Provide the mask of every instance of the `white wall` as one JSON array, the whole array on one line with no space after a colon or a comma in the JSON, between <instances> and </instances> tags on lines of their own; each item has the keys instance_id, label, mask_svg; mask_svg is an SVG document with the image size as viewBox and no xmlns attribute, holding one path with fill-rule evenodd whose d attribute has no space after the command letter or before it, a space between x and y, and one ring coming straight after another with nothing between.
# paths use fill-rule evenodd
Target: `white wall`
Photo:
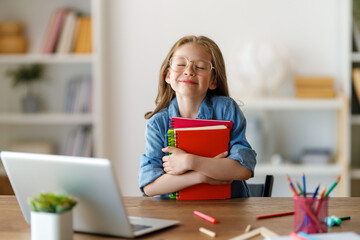
<instances>
[{"instance_id":1,"label":"white wall","mask_svg":"<svg viewBox=\"0 0 360 240\"><path fill-rule=\"evenodd\" d=\"M108 0L105 14L106 34L105 39L107 61L104 68L107 73L106 102L108 106L108 112L106 121L109 137L107 138L109 157L113 160L121 187L124 195L140 195L138 188L137 175L140 156L144 151L144 131L146 122L143 117L145 112L153 109L157 90L159 68L164 58L174 42L183 36L191 34L208 36L217 42L223 53L227 65L229 84L233 92L237 82L236 60L241 44L250 41L262 41L271 42L285 49L290 57L290 64L294 73L334 76L338 83L342 81L342 65L340 56L342 51L341 18L340 10L344 1L340 0L240 0L150 0Z\"/></svg>"}]
</instances>

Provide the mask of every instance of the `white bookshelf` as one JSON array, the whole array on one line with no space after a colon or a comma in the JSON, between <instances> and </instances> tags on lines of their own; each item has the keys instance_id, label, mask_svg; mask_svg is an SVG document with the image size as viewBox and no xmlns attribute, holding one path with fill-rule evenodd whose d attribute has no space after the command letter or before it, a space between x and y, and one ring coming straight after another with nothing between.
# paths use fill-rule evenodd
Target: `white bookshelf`
<instances>
[{"instance_id":1,"label":"white bookshelf","mask_svg":"<svg viewBox=\"0 0 360 240\"><path fill-rule=\"evenodd\" d=\"M339 94L336 98L322 99L302 99L286 97L282 98L260 98L244 100L239 104L245 115L248 119L248 127L250 121L256 117L262 124L256 127L260 128L262 145L261 155L255 169L255 179L250 181L258 182L257 178L261 179L268 174L274 175L275 179L274 187L280 189L285 186L282 182L287 174L292 177L305 173L311 183L321 182L329 184L336 179L336 176L341 175L343 179L336 192L336 196L345 196L349 195L349 180L350 175L347 157L348 153L347 138L347 122L348 108L346 98L342 92L338 90ZM297 163L302 150L313 147L317 147L321 146L331 149L333 159L327 164L320 165L312 164L303 164ZM271 164L271 157L275 154L280 154L283 162ZM285 193L286 190L275 192L275 195L282 196L291 196L291 192ZM260 148L257 145L255 149Z\"/></svg>"},{"instance_id":2,"label":"white bookshelf","mask_svg":"<svg viewBox=\"0 0 360 240\"><path fill-rule=\"evenodd\" d=\"M93 156L104 156L103 127L103 109L102 92L104 83L102 65L103 56L102 51L102 10L102 0L61 0L57 1L37 0L32 0L31 4L27 1L22 0L0 1L0 21L9 19L23 22L29 45L27 54L0 54L0 75L2 79L0 86L0 151L5 150L11 141L24 140L49 140L57 146L55 154L64 154L63 150L68 140L68 136L75 127L90 126L92 130L93 144ZM81 14L92 15L92 46L93 52L89 54L42 54L41 49L48 24L54 11L61 7L67 7L76 11ZM36 91L42 99L43 107L39 113L25 114L20 109L20 100L24 92L21 86L14 89L5 75L7 70L16 68L20 65L38 63L45 66L44 81L36 83ZM67 94L66 89L69 82L76 77L86 77L91 78L92 89L91 94L91 111L87 113L68 113L64 111L64 105Z\"/></svg>"}]
</instances>

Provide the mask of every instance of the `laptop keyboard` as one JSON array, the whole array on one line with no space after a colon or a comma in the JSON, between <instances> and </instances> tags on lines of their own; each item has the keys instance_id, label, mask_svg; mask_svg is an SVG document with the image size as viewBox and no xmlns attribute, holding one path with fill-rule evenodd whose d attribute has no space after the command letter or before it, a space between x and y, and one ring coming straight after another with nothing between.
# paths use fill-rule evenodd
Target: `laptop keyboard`
<instances>
[{"instance_id":1,"label":"laptop keyboard","mask_svg":"<svg viewBox=\"0 0 360 240\"><path fill-rule=\"evenodd\" d=\"M137 231L149 228L152 226L137 224L131 224L131 226L133 230L133 231Z\"/></svg>"}]
</instances>

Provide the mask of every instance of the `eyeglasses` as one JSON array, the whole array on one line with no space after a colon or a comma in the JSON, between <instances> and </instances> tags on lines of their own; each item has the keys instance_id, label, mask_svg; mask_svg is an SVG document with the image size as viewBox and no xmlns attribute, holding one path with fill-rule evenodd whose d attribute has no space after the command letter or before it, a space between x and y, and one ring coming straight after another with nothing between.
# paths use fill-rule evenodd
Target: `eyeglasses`
<instances>
[{"instance_id":1,"label":"eyeglasses","mask_svg":"<svg viewBox=\"0 0 360 240\"><path fill-rule=\"evenodd\" d=\"M169 60L169 64L171 69L176 72L184 72L188 67L191 61L193 63L193 70L198 74L207 74L215 67L213 67L211 62L206 61L202 60L190 61L188 58L181 56L174 56Z\"/></svg>"}]
</instances>

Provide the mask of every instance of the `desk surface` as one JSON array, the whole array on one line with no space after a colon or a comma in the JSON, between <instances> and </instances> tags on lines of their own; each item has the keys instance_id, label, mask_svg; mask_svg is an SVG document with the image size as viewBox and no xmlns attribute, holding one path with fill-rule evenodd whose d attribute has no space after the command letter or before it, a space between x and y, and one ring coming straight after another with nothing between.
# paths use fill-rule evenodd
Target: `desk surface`
<instances>
[{"instance_id":1,"label":"desk surface","mask_svg":"<svg viewBox=\"0 0 360 240\"><path fill-rule=\"evenodd\" d=\"M199 227L204 227L217 233L216 239L228 239L243 233L247 225L250 224L255 228L263 226L268 228L279 235L287 235L292 231L293 225L293 216L286 216L268 219L256 220L256 216L271 214L275 213L293 211L293 202L292 198L242 198L226 200L196 201L181 201L139 197L125 197L124 201L129 215L134 216L147 217L166 218L180 220L180 225L144 236L147 239L212 239L212 238L199 232ZM15 240L30 239L30 227L25 221L23 217L19 206L14 196L0 196L0 239ZM340 227L335 227L329 228L329 232L350 231L360 233L360 198L331 198L329 204L329 215L335 215L339 217L346 216L351 216L351 220L344 221ZM193 214L193 210L198 210L214 217L220 222L216 224L213 224L201 219ZM98 240L115 239L120 238L102 237L93 235L76 233L73 239L78 240L96 239Z\"/></svg>"}]
</instances>

